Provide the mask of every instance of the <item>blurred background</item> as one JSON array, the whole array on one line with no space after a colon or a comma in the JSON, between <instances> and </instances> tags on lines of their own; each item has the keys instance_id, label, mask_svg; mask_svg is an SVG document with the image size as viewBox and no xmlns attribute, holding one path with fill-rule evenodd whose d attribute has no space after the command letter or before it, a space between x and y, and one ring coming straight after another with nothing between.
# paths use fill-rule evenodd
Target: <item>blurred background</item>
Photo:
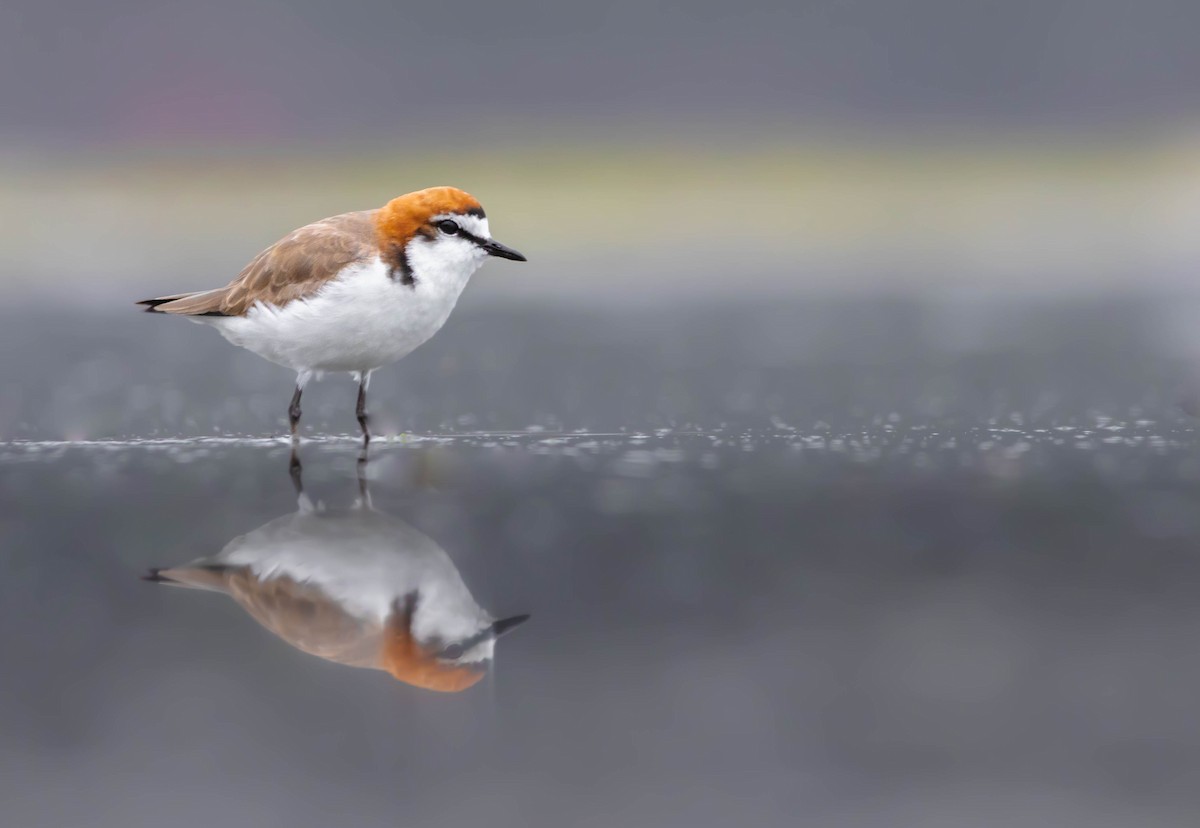
<instances>
[{"instance_id":1,"label":"blurred background","mask_svg":"<svg viewBox=\"0 0 1200 828\"><path fill-rule=\"evenodd\" d=\"M1178 0L829 0L825 2L510 2L7 0L0 6L0 658L0 822L23 826L204 824L254 815L255 824L729 825L948 826L1193 826L1200 803L1197 612L1200 371L1200 4ZM438 183L464 187L486 205L495 237L529 255L529 263L492 262L475 277L441 334L371 384L376 504L442 543L483 606L534 618L503 644L493 694L430 699L373 674L309 660L261 633L229 600L142 590L139 571L192 559L294 508L281 436L294 377L197 325L135 312L135 299L226 284L263 247L305 223ZM318 499L353 497L353 384L333 377L306 390L303 456ZM412 483L411 466L440 468L436 482Z\"/></svg>"},{"instance_id":2,"label":"blurred background","mask_svg":"<svg viewBox=\"0 0 1200 828\"><path fill-rule=\"evenodd\" d=\"M1106 290L1189 290L1198 241L1191 222L1200 203L1200 56L1192 42L1200 8L1185 2L1122 3L1115 0L1020 0L997 5L933 0L723 4L715 2L508 3L256 2L163 3L152 0L44 3L10 0L0 12L0 243L7 303L114 304L150 292L222 284L258 250L294 227L328 214L374 206L397 194L437 183L455 183L482 198L502 236L532 251L530 267L514 273L493 268L473 286L470 303L672 303L832 292L1029 293L1075 296Z\"/></svg>"}]
</instances>

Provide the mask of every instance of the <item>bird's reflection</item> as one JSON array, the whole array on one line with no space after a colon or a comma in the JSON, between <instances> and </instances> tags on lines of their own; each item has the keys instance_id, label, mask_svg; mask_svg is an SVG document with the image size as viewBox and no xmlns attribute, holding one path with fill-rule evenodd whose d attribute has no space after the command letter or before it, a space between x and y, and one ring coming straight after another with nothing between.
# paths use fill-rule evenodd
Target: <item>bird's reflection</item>
<instances>
[{"instance_id":1,"label":"bird's reflection","mask_svg":"<svg viewBox=\"0 0 1200 828\"><path fill-rule=\"evenodd\" d=\"M497 620L477 604L447 553L436 543L404 521L374 509L360 462L360 498L347 510L326 509L314 504L304 492L299 463L293 458L292 477L297 490L298 510L232 540L219 554L180 566L151 570L145 579L165 584L227 593L263 626L301 651L346 665L384 670L402 682L435 691L458 692L478 683L493 657L496 639L528 618L524 615Z\"/></svg>"}]
</instances>

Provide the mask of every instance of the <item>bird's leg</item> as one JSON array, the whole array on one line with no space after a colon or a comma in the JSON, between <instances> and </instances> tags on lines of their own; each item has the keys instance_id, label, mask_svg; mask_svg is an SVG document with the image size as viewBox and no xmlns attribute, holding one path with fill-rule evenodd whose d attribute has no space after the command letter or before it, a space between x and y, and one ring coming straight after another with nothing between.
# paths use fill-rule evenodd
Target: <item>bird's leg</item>
<instances>
[{"instance_id":1,"label":"bird's leg","mask_svg":"<svg viewBox=\"0 0 1200 828\"><path fill-rule=\"evenodd\" d=\"M291 452L289 464L289 472L297 497L303 496L304 492L302 478L302 466L295 445L293 445Z\"/></svg>"},{"instance_id":2,"label":"bird's leg","mask_svg":"<svg viewBox=\"0 0 1200 828\"><path fill-rule=\"evenodd\" d=\"M372 504L367 474L368 452L366 444L364 444L359 454L356 466L356 474L359 492L359 503L363 508L370 509Z\"/></svg>"},{"instance_id":3,"label":"bird's leg","mask_svg":"<svg viewBox=\"0 0 1200 828\"><path fill-rule=\"evenodd\" d=\"M294 441L297 436L298 425L301 417L301 410L300 403L302 394L303 386L298 383L290 403L288 411L291 434Z\"/></svg>"},{"instance_id":4,"label":"bird's leg","mask_svg":"<svg viewBox=\"0 0 1200 828\"><path fill-rule=\"evenodd\" d=\"M368 415L366 411L366 392L369 379L369 373L363 372L360 379L357 401L356 412L358 422L362 431L364 450L370 440L370 435L368 427Z\"/></svg>"},{"instance_id":5,"label":"bird's leg","mask_svg":"<svg viewBox=\"0 0 1200 828\"><path fill-rule=\"evenodd\" d=\"M302 479L302 467L295 444L293 443L289 464L289 472L297 498L297 508L300 513L316 513L317 508L305 492Z\"/></svg>"}]
</instances>

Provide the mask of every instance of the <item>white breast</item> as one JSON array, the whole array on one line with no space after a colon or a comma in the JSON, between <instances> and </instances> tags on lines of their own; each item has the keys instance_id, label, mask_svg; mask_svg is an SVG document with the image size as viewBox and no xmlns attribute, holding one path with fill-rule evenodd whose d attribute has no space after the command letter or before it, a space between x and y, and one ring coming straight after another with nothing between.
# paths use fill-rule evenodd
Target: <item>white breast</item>
<instances>
[{"instance_id":1,"label":"white breast","mask_svg":"<svg viewBox=\"0 0 1200 828\"><path fill-rule=\"evenodd\" d=\"M416 284L406 285L389 275L389 269L379 258L347 267L310 298L292 301L281 308L259 303L242 317L206 317L226 339L267 359L301 372L345 371L360 372L369 371L398 360L432 337L444 324L474 270L482 263L483 255L449 262L413 262Z\"/></svg>"},{"instance_id":2,"label":"white breast","mask_svg":"<svg viewBox=\"0 0 1200 828\"><path fill-rule=\"evenodd\" d=\"M250 567L261 580L283 576L318 588L351 615L382 626L398 602L415 593L419 597L412 630L421 639L459 640L475 633L492 619L477 605L447 553L432 540L404 522L378 512L353 510L349 512L302 512L282 517L230 542L217 558L223 563Z\"/></svg>"}]
</instances>

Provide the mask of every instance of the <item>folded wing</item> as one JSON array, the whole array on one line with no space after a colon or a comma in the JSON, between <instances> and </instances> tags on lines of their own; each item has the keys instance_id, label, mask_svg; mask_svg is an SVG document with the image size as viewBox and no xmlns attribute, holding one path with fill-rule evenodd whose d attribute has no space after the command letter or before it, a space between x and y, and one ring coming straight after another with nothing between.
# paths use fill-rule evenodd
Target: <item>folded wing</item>
<instances>
[{"instance_id":1,"label":"folded wing","mask_svg":"<svg viewBox=\"0 0 1200 828\"><path fill-rule=\"evenodd\" d=\"M241 316L258 302L281 307L292 301L313 295L346 267L378 254L374 216L376 211L363 211L334 216L298 229L257 255L229 285L213 290L177 294L136 302L150 312L194 316Z\"/></svg>"}]
</instances>

